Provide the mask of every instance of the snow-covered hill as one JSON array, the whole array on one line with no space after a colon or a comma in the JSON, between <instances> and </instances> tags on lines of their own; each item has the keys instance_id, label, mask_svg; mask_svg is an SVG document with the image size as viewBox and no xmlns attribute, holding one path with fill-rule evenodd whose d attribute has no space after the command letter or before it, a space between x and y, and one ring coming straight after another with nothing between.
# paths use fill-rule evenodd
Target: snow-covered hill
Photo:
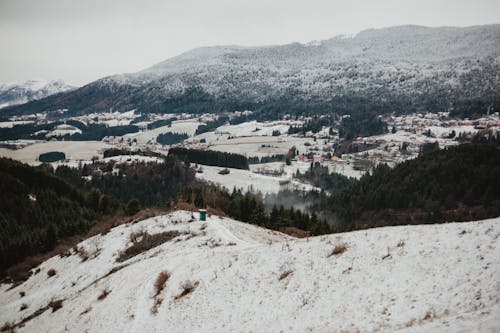
<instances>
[{"instance_id":1,"label":"snow-covered hill","mask_svg":"<svg viewBox=\"0 0 500 333\"><path fill-rule=\"evenodd\" d=\"M13 109L13 113L67 108L73 113L87 113L97 111L117 110L122 112L135 109L141 112L199 112L210 110L249 108L280 105L287 101L294 100L293 105L304 102L322 103L336 97L353 96L380 101L389 98L396 99L407 98L422 107L434 105L436 99L444 103L437 110L450 106L444 98L454 101L460 97L472 100L487 99L489 105L500 88L500 24L461 28L450 27L434 28L418 26L403 26L363 31L353 36L338 36L328 40L305 44L296 43L274 46L257 47L219 46L198 48L169 59L137 73L116 75L100 79L81 88L59 97L41 101L37 104Z\"/></svg>"},{"instance_id":2,"label":"snow-covered hill","mask_svg":"<svg viewBox=\"0 0 500 333\"><path fill-rule=\"evenodd\" d=\"M212 216L202 223L189 212L177 211L164 216L155 217L133 224L116 227L109 232L86 240L65 256L51 258L40 266L29 280L14 288L4 284L0 288L0 325L28 332L154 332L281 332L395 332L495 332L500 326L500 218L468 223L392 227L294 240L285 235L229 219ZM163 244L147 250L144 244L156 242ZM142 246L144 251L131 251Z\"/></svg>"},{"instance_id":3,"label":"snow-covered hill","mask_svg":"<svg viewBox=\"0 0 500 333\"><path fill-rule=\"evenodd\" d=\"M30 101L39 99L58 93L75 89L75 87L69 85L60 80L51 81L37 80L29 80L21 84L16 83L0 84L0 108L18 104L22 104Z\"/></svg>"}]
</instances>

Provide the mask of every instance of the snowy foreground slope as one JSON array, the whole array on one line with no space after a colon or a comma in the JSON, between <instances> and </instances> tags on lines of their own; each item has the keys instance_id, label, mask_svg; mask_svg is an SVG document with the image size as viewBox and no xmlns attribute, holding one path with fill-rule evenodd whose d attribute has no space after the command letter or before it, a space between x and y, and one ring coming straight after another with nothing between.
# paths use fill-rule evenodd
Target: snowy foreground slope
<instances>
[{"instance_id":1,"label":"snowy foreground slope","mask_svg":"<svg viewBox=\"0 0 500 333\"><path fill-rule=\"evenodd\" d=\"M53 257L40 266L40 272L21 285L9 290L7 285L0 286L0 326L10 322L12 326L33 314L34 318L26 321L19 331L54 332L68 331L75 332L184 332L188 331L211 332L307 332L357 332L403 331L408 332L492 332L500 330L500 218L476 222L437 225L390 227L297 240L282 234L225 218L211 217L205 223L192 218L190 212L180 211L115 228L108 233L88 239L79 245L79 252L65 257ZM143 230L151 234L174 230L179 231L179 235L157 247L117 263L118 257ZM159 291L155 286L160 273L169 272L169 277ZM62 308L52 307L47 304L62 299ZM57 273L50 278L47 273L53 268ZM342 252L339 245L346 245L346 250Z\"/></svg>"}]
</instances>

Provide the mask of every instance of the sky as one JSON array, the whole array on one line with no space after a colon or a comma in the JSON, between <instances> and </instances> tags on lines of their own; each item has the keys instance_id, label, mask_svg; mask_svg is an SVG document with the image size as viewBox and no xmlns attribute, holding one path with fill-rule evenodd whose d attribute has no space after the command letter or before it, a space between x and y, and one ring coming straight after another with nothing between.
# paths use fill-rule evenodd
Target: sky
<instances>
[{"instance_id":1,"label":"sky","mask_svg":"<svg viewBox=\"0 0 500 333\"><path fill-rule=\"evenodd\" d=\"M61 79L73 85L83 85L101 77L120 73L135 72L196 47L218 45L270 45L327 39L342 34L352 34L366 29L408 24L431 26L464 26L500 23L500 0L255 0L0 0L0 82L20 82L30 79Z\"/></svg>"}]
</instances>

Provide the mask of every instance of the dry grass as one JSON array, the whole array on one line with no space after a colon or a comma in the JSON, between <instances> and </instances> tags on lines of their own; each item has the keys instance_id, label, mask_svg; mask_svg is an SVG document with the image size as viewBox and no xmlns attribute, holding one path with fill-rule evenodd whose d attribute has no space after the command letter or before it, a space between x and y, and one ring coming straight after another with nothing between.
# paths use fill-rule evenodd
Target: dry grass
<instances>
[{"instance_id":1,"label":"dry grass","mask_svg":"<svg viewBox=\"0 0 500 333\"><path fill-rule=\"evenodd\" d=\"M84 315L88 313L92 310L92 307L87 307L85 310L80 313L80 316Z\"/></svg>"},{"instance_id":2,"label":"dry grass","mask_svg":"<svg viewBox=\"0 0 500 333\"><path fill-rule=\"evenodd\" d=\"M105 299L111 292L111 290L107 289L106 289L101 292L101 293L97 298L98 301L101 301Z\"/></svg>"},{"instance_id":3,"label":"dry grass","mask_svg":"<svg viewBox=\"0 0 500 333\"><path fill-rule=\"evenodd\" d=\"M132 243L136 243L138 242L148 234L143 230L139 230L141 231L132 232L130 235L130 240Z\"/></svg>"},{"instance_id":4,"label":"dry grass","mask_svg":"<svg viewBox=\"0 0 500 333\"><path fill-rule=\"evenodd\" d=\"M294 272L291 270L287 270L285 271L279 275L278 280L280 281L286 278Z\"/></svg>"},{"instance_id":5,"label":"dry grass","mask_svg":"<svg viewBox=\"0 0 500 333\"><path fill-rule=\"evenodd\" d=\"M414 318L412 318L412 319L405 323L405 327L411 327L415 324L417 320Z\"/></svg>"},{"instance_id":6,"label":"dry grass","mask_svg":"<svg viewBox=\"0 0 500 333\"><path fill-rule=\"evenodd\" d=\"M179 295L175 296L174 300L178 300L184 297L194 291L199 284L199 282L197 281L195 282L187 281L183 283L182 287L182 291Z\"/></svg>"},{"instance_id":7,"label":"dry grass","mask_svg":"<svg viewBox=\"0 0 500 333\"><path fill-rule=\"evenodd\" d=\"M75 251L81 259L82 263L83 262L89 259L90 255L85 249L86 248L80 247L76 247Z\"/></svg>"},{"instance_id":8,"label":"dry grass","mask_svg":"<svg viewBox=\"0 0 500 333\"><path fill-rule=\"evenodd\" d=\"M11 322L7 322L1 327L0 328L0 332L6 332L11 333L15 332L15 327L17 326L13 323Z\"/></svg>"},{"instance_id":9,"label":"dry grass","mask_svg":"<svg viewBox=\"0 0 500 333\"><path fill-rule=\"evenodd\" d=\"M39 316L46 312L48 309L52 309L52 313L58 310L63 307L63 299L58 300L53 300L47 305L24 317L21 321L17 323L13 322L7 322L0 328L0 332L14 332L17 327L23 327L26 323Z\"/></svg>"},{"instance_id":10,"label":"dry grass","mask_svg":"<svg viewBox=\"0 0 500 333\"><path fill-rule=\"evenodd\" d=\"M311 232L310 231L306 231L295 227L282 227L278 230L281 232L290 236L297 238L306 238L311 236Z\"/></svg>"},{"instance_id":11,"label":"dry grass","mask_svg":"<svg viewBox=\"0 0 500 333\"><path fill-rule=\"evenodd\" d=\"M156 280L154 285L155 289L155 294L153 297L155 298L160 295L164 288L166 283L170 277L170 274L166 271L164 271L160 273Z\"/></svg>"},{"instance_id":12,"label":"dry grass","mask_svg":"<svg viewBox=\"0 0 500 333\"><path fill-rule=\"evenodd\" d=\"M226 215L222 210L218 208L214 208L208 207L207 209L207 213L210 218L213 214L215 216L226 217Z\"/></svg>"},{"instance_id":13,"label":"dry grass","mask_svg":"<svg viewBox=\"0 0 500 333\"><path fill-rule=\"evenodd\" d=\"M436 315L434 311L427 311L425 316L424 316L422 320L427 321L432 321L435 317L436 319Z\"/></svg>"},{"instance_id":14,"label":"dry grass","mask_svg":"<svg viewBox=\"0 0 500 333\"><path fill-rule=\"evenodd\" d=\"M170 277L170 274L166 271L162 271L159 275L156 280L154 285L155 291L155 293L153 297L155 301L152 308L151 309L151 314L156 315L158 312L158 310L161 305L163 301L163 298L159 297L159 296L165 287L166 283Z\"/></svg>"},{"instance_id":15,"label":"dry grass","mask_svg":"<svg viewBox=\"0 0 500 333\"><path fill-rule=\"evenodd\" d=\"M173 230L151 235L146 233L145 233L140 240L132 244L131 246L121 253L117 259L117 262L122 262L140 254L173 239L181 234L179 231Z\"/></svg>"},{"instance_id":16,"label":"dry grass","mask_svg":"<svg viewBox=\"0 0 500 333\"><path fill-rule=\"evenodd\" d=\"M177 210L182 210L194 212L198 211L194 204L189 203L182 201L180 201L176 203L175 208Z\"/></svg>"},{"instance_id":17,"label":"dry grass","mask_svg":"<svg viewBox=\"0 0 500 333\"><path fill-rule=\"evenodd\" d=\"M158 297L154 299L156 300L155 301L153 307L151 309L151 313L152 315L156 315L158 312L158 310L161 305L163 301L163 298Z\"/></svg>"},{"instance_id":18,"label":"dry grass","mask_svg":"<svg viewBox=\"0 0 500 333\"><path fill-rule=\"evenodd\" d=\"M84 240L99 234L103 235L109 232L113 227L132 222L137 222L150 217L164 214L172 210L171 209L163 208L148 208L138 212L137 214L132 217L121 214L115 214L111 216L105 216L89 230L86 234L76 235L65 239L58 244L53 250L27 257L20 262L7 269L8 281L14 282L13 287L17 286L28 279L32 274L31 270L50 258L59 255L63 255L68 252L71 248L75 248L77 244Z\"/></svg>"},{"instance_id":19,"label":"dry grass","mask_svg":"<svg viewBox=\"0 0 500 333\"><path fill-rule=\"evenodd\" d=\"M347 250L347 245L345 244L337 244L332 250L329 254L328 257L341 255L343 253Z\"/></svg>"}]
</instances>

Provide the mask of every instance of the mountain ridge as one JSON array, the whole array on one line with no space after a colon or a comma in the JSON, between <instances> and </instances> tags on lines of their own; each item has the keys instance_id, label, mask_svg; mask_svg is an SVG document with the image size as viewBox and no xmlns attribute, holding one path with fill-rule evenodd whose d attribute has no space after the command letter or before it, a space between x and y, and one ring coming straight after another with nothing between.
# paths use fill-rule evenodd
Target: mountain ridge
<instances>
[{"instance_id":1,"label":"mountain ridge","mask_svg":"<svg viewBox=\"0 0 500 333\"><path fill-rule=\"evenodd\" d=\"M32 79L21 83L8 83L0 84L0 108L21 104L34 100L45 98L51 95L75 89L77 87L66 84L63 80L58 79L50 81L37 79L36 81Z\"/></svg>"},{"instance_id":2,"label":"mountain ridge","mask_svg":"<svg viewBox=\"0 0 500 333\"><path fill-rule=\"evenodd\" d=\"M102 78L72 92L19 107L10 109L11 113L41 111L66 107L72 113L84 113L110 110L128 111L136 108L140 112L198 112L230 110L245 108L254 109L278 104L280 100L294 100L297 104L313 102L327 104L335 97L350 96L366 98L370 104L379 99L394 99L401 95L406 97L421 108L434 103L436 98L443 99L439 111L456 99L465 98L469 101L480 99L483 104L499 103L495 92L500 90L500 24L459 28L435 28L408 26L365 30L350 38L335 37L312 45L296 43L274 46L254 47L222 46L197 48L168 59L136 73L122 74ZM423 95L426 101L419 102Z\"/></svg>"}]
</instances>

